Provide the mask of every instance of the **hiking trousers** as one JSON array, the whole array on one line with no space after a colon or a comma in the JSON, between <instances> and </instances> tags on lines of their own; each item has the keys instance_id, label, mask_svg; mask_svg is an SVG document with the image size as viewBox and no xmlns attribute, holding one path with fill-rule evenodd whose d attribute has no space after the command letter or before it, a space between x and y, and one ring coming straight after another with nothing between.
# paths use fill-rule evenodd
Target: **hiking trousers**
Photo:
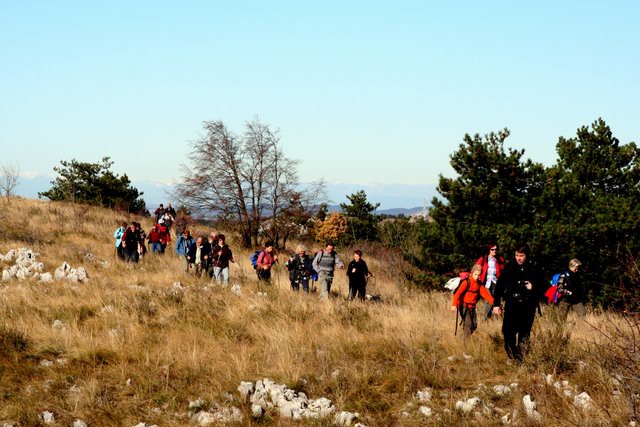
<instances>
[{"instance_id":1,"label":"hiking trousers","mask_svg":"<svg viewBox=\"0 0 640 427\"><path fill-rule=\"evenodd\" d=\"M477 328L477 316L475 307L462 307L461 312L461 322L463 326L463 337L470 337Z\"/></svg>"},{"instance_id":2,"label":"hiking trousers","mask_svg":"<svg viewBox=\"0 0 640 427\"><path fill-rule=\"evenodd\" d=\"M309 293L309 279L307 278L303 278L298 281L294 280L290 280L291 288L294 291L299 291L300 288L300 284L302 284L304 293Z\"/></svg>"},{"instance_id":3,"label":"hiking trousers","mask_svg":"<svg viewBox=\"0 0 640 427\"><path fill-rule=\"evenodd\" d=\"M213 267L213 277L217 283L222 283L225 287L228 283L229 277L229 267L222 268L220 267Z\"/></svg>"},{"instance_id":4,"label":"hiking trousers","mask_svg":"<svg viewBox=\"0 0 640 427\"><path fill-rule=\"evenodd\" d=\"M535 316L537 305L531 302L517 302L513 300L507 300L505 306L502 330L504 338L504 342L505 350L509 358L522 361L524 355L528 351L529 339Z\"/></svg>"},{"instance_id":5,"label":"hiking trousers","mask_svg":"<svg viewBox=\"0 0 640 427\"><path fill-rule=\"evenodd\" d=\"M320 297L323 298L328 298L330 295L331 291L331 287L333 280L333 275L330 275L324 272L321 272L319 276L319 280L321 284L321 290Z\"/></svg>"},{"instance_id":6,"label":"hiking trousers","mask_svg":"<svg viewBox=\"0 0 640 427\"><path fill-rule=\"evenodd\" d=\"M558 305L559 313L559 317L563 322L567 319L569 311L574 311L579 317L583 318L585 315L585 308L582 302L575 303L571 303L561 300Z\"/></svg>"},{"instance_id":7,"label":"hiking trousers","mask_svg":"<svg viewBox=\"0 0 640 427\"><path fill-rule=\"evenodd\" d=\"M350 282L349 287L349 300L353 300L356 296L362 301L366 300L365 299L366 293L366 283L355 283L351 284Z\"/></svg>"}]
</instances>

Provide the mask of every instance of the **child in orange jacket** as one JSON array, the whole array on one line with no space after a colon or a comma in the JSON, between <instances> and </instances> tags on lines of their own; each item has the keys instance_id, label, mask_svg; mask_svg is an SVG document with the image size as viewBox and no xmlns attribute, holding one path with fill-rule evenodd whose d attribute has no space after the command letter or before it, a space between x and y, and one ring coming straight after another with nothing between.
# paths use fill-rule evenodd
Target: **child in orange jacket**
<instances>
[{"instance_id":1,"label":"child in orange jacket","mask_svg":"<svg viewBox=\"0 0 640 427\"><path fill-rule=\"evenodd\" d=\"M476 263L472 268L469 277L461 280L460 284L453 296L452 306L451 310L454 312L459 311L461 316L461 322L463 326L464 337L468 337L474 332L477 327L476 305L481 297L487 301L492 305L494 300L487 288L481 284L479 278L482 272L482 267Z\"/></svg>"}]
</instances>

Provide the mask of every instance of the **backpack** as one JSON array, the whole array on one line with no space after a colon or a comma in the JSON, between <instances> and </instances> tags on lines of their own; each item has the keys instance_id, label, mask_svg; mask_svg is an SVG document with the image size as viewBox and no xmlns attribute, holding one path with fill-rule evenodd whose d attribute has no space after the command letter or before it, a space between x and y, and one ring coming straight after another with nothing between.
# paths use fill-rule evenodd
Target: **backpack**
<instances>
[{"instance_id":1,"label":"backpack","mask_svg":"<svg viewBox=\"0 0 640 427\"><path fill-rule=\"evenodd\" d=\"M445 284L444 287L449 290L453 293L454 295L457 290L462 282L469 277L469 273L467 272L461 272L458 276L448 280Z\"/></svg>"},{"instance_id":2,"label":"backpack","mask_svg":"<svg viewBox=\"0 0 640 427\"><path fill-rule=\"evenodd\" d=\"M310 272L310 278L314 281L318 281L319 277L319 273L314 269L312 268ZM318 253L320 253L320 257L318 261L318 265L322 259L324 255L324 249L321 249L317 252L316 252L312 260L312 261L317 257Z\"/></svg>"},{"instance_id":3,"label":"backpack","mask_svg":"<svg viewBox=\"0 0 640 427\"><path fill-rule=\"evenodd\" d=\"M550 285L549 289L545 292L545 296L547 299L548 303L557 303L562 294L558 292L558 282L562 273L555 273L550 281Z\"/></svg>"},{"instance_id":4,"label":"backpack","mask_svg":"<svg viewBox=\"0 0 640 427\"><path fill-rule=\"evenodd\" d=\"M257 261L260 254L264 250L257 250L251 255L250 260L252 266L254 270L257 270Z\"/></svg>"}]
</instances>

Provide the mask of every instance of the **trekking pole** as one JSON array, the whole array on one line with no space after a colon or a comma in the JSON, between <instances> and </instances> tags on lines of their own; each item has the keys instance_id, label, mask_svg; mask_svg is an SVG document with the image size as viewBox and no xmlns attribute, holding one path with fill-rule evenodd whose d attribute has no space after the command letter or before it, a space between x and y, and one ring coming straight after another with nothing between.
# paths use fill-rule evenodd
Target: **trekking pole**
<instances>
[{"instance_id":1,"label":"trekking pole","mask_svg":"<svg viewBox=\"0 0 640 427\"><path fill-rule=\"evenodd\" d=\"M459 313L459 305L456 309L456 316L455 327L454 336L457 336L458 323Z\"/></svg>"}]
</instances>

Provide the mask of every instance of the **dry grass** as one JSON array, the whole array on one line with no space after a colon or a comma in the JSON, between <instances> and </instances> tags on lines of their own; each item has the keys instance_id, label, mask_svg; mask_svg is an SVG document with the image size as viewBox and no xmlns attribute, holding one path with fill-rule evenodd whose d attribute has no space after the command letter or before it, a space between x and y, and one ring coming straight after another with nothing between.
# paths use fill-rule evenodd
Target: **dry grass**
<instances>
[{"instance_id":1,"label":"dry grass","mask_svg":"<svg viewBox=\"0 0 640 427\"><path fill-rule=\"evenodd\" d=\"M466 342L453 335L454 317L449 310L449 295L424 293L400 284L401 278L390 276L382 260L366 258L378 278L369 291L381 295L382 303L346 303L347 284L343 274L338 274L334 286L336 297L329 302L289 292L286 272L278 269L265 297L259 295L247 252L235 253L240 263L231 266L231 282L242 285L242 296L179 272L178 260L172 251L162 256L149 256L137 267L116 261L112 235L119 222L126 218L107 210L27 200L13 201L9 209L0 209L0 253L23 246L36 250L50 272L64 261L86 268L91 280L86 284L10 282L0 284L0 422L12 421L25 425L39 424L37 415L44 410L55 412L59 425L68 425L77 417L93 425L134 425L141 421L167 426L188 424L188 402L201 397L212 403L227 404L227 391L233 394L241 381L252 381L267 377L305 392L311 397L329 397L339 409L359 412L365 425L499 424L501 415L522 409L522 395L531 394L536 400L545 425L621 425L629 423L631 412L626 396L613 397L615 386L599 352L596 358L592 343L608 341L598 331L613 325L624 328L625 323L612 314L590 314L587 321L559 331L551 320L551 310L536 321L531 357L524 366L509 365L503 352L499 321L481 322L475 335ZM550 373L589 393L595 402L592 411L579 410L543 377ZM456 400L476 396L495 409L464 417L453 410ZM416 411L415 391L432 386L434 417L422 418ZM495 397L491 386L519 382L518 389L508 397ZM262 424L293 424L272 414ZM185 293L172 293L171 286L177 280L187 287ZM65 365L41 366L41 360L66 360ZM51 327L54 320L62 320L66 326L62 331ZM236 401L250 424L249 407ZM86 258L88 251L97 258L92 261ZM521 416L519 424L531 423ZM314 425L331 424L329 419ZM473 358L465 362L463 353Z\"/></svg>"}]
</instances>

